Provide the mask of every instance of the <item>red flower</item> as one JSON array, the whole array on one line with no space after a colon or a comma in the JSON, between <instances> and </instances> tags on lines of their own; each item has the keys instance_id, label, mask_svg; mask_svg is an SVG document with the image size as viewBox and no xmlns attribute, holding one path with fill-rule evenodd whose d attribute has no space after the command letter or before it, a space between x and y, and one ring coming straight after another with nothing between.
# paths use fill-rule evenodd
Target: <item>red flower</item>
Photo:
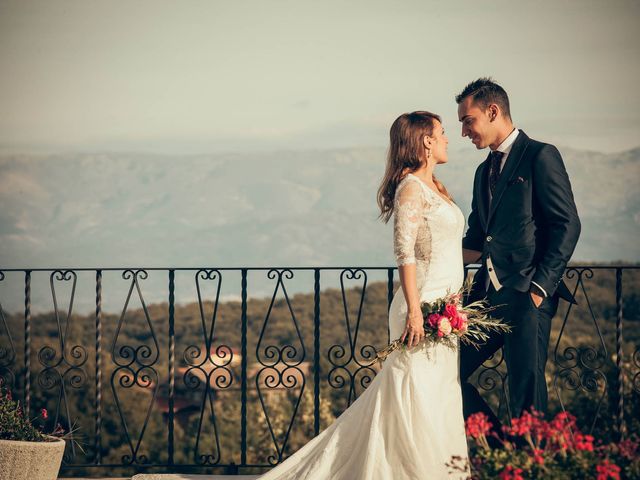
<instances>
[{"instance_id":1,"label":"red flower","mask_svg":"<svg viewBox=\"0 0 640 480\"><path fill-rule=\"evenodd\" d=\"M483 412L479 412L469 416L465 424L466 435L476 438L484 436L490 432L492 428L492 425L487 415Z\"/></svg>"},{"instance_id":2,"label":"red flower","mask_svg":"<svg viewBox=\"0 0 640 480\"><path fill-rule=\"evenodd\" d=\"M458 321L458 326L456 327L459 331L463 332L467 330L468 319L466 314L463 312L459 312L457 319Z\"/></svg>"},{"instance_id":3,"label":"red flower","mask_svg":"<svg viewBox=\"0 0 640 480\"><path fill-rule=\"evenodd\" d=\"M453 329L457 331L466 331L466 325L468 321L466 314L463 312L459 311L456 305L450 304L445 306L444 315L448 318Z\"/></svg>"},{"instance_id":4,"label":"red flower","mask_svg":"<svg viewBox=\"0 0 640 480\"><path fill-rule=\"evenodd\" d=\"M539 465L543 465L545 462L542 449L537 448L533 450L534 458L534 462L538 464Z\"/></svg>"},{"instance_id":5,"label":"red flower","mask_svg":"<svg viewBox=\"0 0 640 480\"><path fill-rule=\"evenodd\" d=\"M443 314L451 320L452 320L458 317L458 310L456 306L457 305L449 304L445 306L445 308Z\"/></svg>"},{"instance_id":6,"label":"red flower","mask_svg":"<svg viewBox=\"0 0 640 480\"><path fill-rule=\"evenodd\" d=\"M552 420L551 425L553 429L562 431L563 430L574 429L576 425L576 418L568 412L563 411L557 414L555 418Z\"/></svg>"},{"instance_id":7,"label":"red flower","mask_svg":"<svg viewBox=\"0 0 640 480\"><path fill-rule=\"evenodd\" d=\"M593 441L594 443L594 437L590 435L585 435L578 433L575 436L575 447L577 450L592 451L594 450Z\"/></svg>"},{"instance_id":8,"label":"red flower","mask_svg":"<svg viewBox=\"0 0 640 480\"><path fill-rule=\"evenodd\" d=\"M440 321L443 316L438 313L432 313L434 314L430 314L428 318L428 322L429 326L435 330L437 330L439 326Z\"/></svg>"},{"instance_id":9,"label":"red flower","mask_svg":"<svg viewBox=\"0 0 640 480\"><path fill-rule=\"evenodd\" d=\"M524 477L522 476L523 470L520 468L516 468L508 464L503 471L499 475L500 480L524 480Z\"/></svg>"},{"instance_id":10,"label":"red flower","mask_svg":"<svg viewBox=\"0 0 640 480\"><path fill-rule=\"evenodd\" d=\"M604 462L596 467L597 476L597 480L606 480L610 479L615 480L620 480L620 473L621 469L617 465L609 463L609 460L605 460Z\"/></svg>"},{"instance_id":11,"label":"red flower","mask_svg":"<svg viewBox=\"0 0 640 480\"><path fill-rule=\"evenodd\" d=\"M536 411L528 412L530 411L524 411L520 418L516 418L512 419L510 427L506 427L505 431L509 434L517 436L522 436L531 435L539 440L547 429L546 423L542 418L542 414Z\"/></svg>"},{"instance_id":12,"label":"red flower","mask_svg":"<svg viewBox=\"0 0 640 480\"><path fill-rule=\"evenodd\" d=\"M41 411L41 414L42 418L46 420L48 417L48 413L46 409L44 407Z\"/></svg>"},{"instance_id":13,"label":"red flower","mask_svg":"<svg viewBox=\"0 0 640 480\"><path fill-rule=\"evenodd\" d=\"M506 428L507 433L516 436L524 436L531 433L531 423L529 422L529 418L526 418L523 413L523 416L519 418L513 418L511 421L511 426Z\"/></svg>"},{"instance_id":14,"label":"red flower","mask_svg":"<svg viewBox=\"0 0 640 480\"><path fill-rule=\"evenodd\" d=\"M543 422L542 428L536 433L540 438L545 439L550 448L554 450L565 450L573 446L572 432L578 432L575 417L567 412L559 412L554 419L549 422Z\"/></svg>"}]
</instances>

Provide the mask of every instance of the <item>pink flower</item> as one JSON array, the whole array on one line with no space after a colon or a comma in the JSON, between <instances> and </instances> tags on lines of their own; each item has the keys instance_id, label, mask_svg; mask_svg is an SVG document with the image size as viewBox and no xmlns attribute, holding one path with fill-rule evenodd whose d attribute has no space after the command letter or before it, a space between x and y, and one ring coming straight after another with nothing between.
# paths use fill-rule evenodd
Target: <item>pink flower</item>
<instances>
[{"instance_id":1,"label":"pink flower","mask_svg":"<svg viewBox=\"0 0 640 480\"><path fill-rule=\"evenodd\" d=\"M64 429L59 422L52 433L53 436L60 436L64 434L65 433Z\"/></svg>"},{"instance_id":2,"label":"pink flower","mask_svg":"<svg viewBox=\"0 0 640 480\"><path fill-rule=\"evenodd\" d=\"M467 322L465 317L465 320L461 322L459 327L458 330L461 333L463 333L467 331L468 325L468 320Z\"/></svg>"},{"instance_id":3,"label":"pink flower","mask_svg":"<svg viewBox=\"0 0 640 480\"><path fill-rule=\"evenodd\" d=\"M440 323L440 319L444 317L438 313L434 313L428 316L428 325L435 330L439 329L438 328Z\"/></svg>"},{"instance_id":4,"label":"pink flower","mask_svg":"<svg viewBox=\"0 0 640 480\"><path fill-rule=\"evenodd\" d=\"M449 335L452 331L452 327L450 322L448 318L446 317L441 317L440 322L438 329L438 337L441 337Z\"/></svg>"},{"instance_id":5,"label":"pink flower","mask_svg":"<svg viewBox=\"0 0 640 480\"><path fill-rule=\"evenodd\" d=\"M625 458L629 460L633 460L637 454L640 446L640 444L630 439L625 439L619 443L618 447L621 455Z\"/></svg>"},{"instance_id":6,"label":"pink flower","mask_svg":"<svg viewBox=\"0 0 640 480\"><path fill-rule=\"evenodd\" d=\"M48 413L46 409L44 407L41 411L41 414L42 418L46 420L48 417Z\"/></svg>"}]
</instances>

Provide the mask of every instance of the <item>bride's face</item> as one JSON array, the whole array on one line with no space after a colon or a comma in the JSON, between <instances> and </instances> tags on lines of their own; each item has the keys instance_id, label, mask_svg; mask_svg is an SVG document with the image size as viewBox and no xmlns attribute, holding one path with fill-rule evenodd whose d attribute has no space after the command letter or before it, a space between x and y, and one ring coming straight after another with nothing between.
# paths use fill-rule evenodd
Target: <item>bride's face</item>
<instances>
[{"instance_id":1,"label":"bride's face","mask_svg":"<svg viewBox=\"0 0 640 480\"><path fill-rule=\"evenodd\" d=\"M432 134L428 139L429 148L431 149L431 155L436 164L440 164L447 163L448 159L447 148L449 142L444 129L439 121L435 120Z\"/></svg>"}]
</instances>

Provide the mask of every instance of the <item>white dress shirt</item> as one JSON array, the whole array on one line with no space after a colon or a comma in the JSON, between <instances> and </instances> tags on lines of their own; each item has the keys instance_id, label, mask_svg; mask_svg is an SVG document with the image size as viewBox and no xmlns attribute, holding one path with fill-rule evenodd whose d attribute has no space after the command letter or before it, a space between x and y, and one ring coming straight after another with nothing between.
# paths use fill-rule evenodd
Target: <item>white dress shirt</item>
<instances>
[{"instance_id":1,"label":"white dress shirt","mask_svg":"<svg viewBox=\"0 0 640 480\"><path fill-rule=\"evenodd\" d=\"M495 151L502 152L503 154L501 161L500 168L501 173L514 143L519 134L519 131L516 127L503 141L496 149ZM489 201L491 202L492 198L492 194L489 189Z\"/></svg>"}]
</instances>

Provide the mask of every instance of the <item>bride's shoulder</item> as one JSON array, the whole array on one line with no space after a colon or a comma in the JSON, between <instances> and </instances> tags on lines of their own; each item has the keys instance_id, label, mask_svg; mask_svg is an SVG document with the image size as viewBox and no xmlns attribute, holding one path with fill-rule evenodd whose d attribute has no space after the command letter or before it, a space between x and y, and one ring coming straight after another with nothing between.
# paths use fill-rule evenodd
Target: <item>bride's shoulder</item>
<instances>
[{"instance_id":1,"label":"bride's shoulder","mask_svg":"<svg viewBox=\"0 0 640 480\"><path fill-rule=\"evenodd\" d=\"M408 187L413 190L418 191L424 191L425 187L426 187L421 179L420 179L415 175L413 173L409 172L400 177L400 180L398 184L397 191L402 187L404 188Z\"/></svg>"},{"instance_id":2,"label":"bride's shoulder","mask_svg":"<svg viewBox=\"0 0 640 480\"><path fill-rule=\"evenodd\" d=\"M414 198L419 198L423 200L425 199L425 193L421 181L416 177L410 173L408 173L401 178L396 189L395 194L396 200Z\"/></svg>"},{"instance_id":3,"label":"bride's shoulder","mask_svg":"<svg viewBox=\"0 0 640 480\"><path fill-rule=\"evenodd\" d=\"M409 182L419 182L419 180L412 172L408 171L403 171L400 177L399 181L398 186L405 184Z\"/></svg>"}]
</instances>

